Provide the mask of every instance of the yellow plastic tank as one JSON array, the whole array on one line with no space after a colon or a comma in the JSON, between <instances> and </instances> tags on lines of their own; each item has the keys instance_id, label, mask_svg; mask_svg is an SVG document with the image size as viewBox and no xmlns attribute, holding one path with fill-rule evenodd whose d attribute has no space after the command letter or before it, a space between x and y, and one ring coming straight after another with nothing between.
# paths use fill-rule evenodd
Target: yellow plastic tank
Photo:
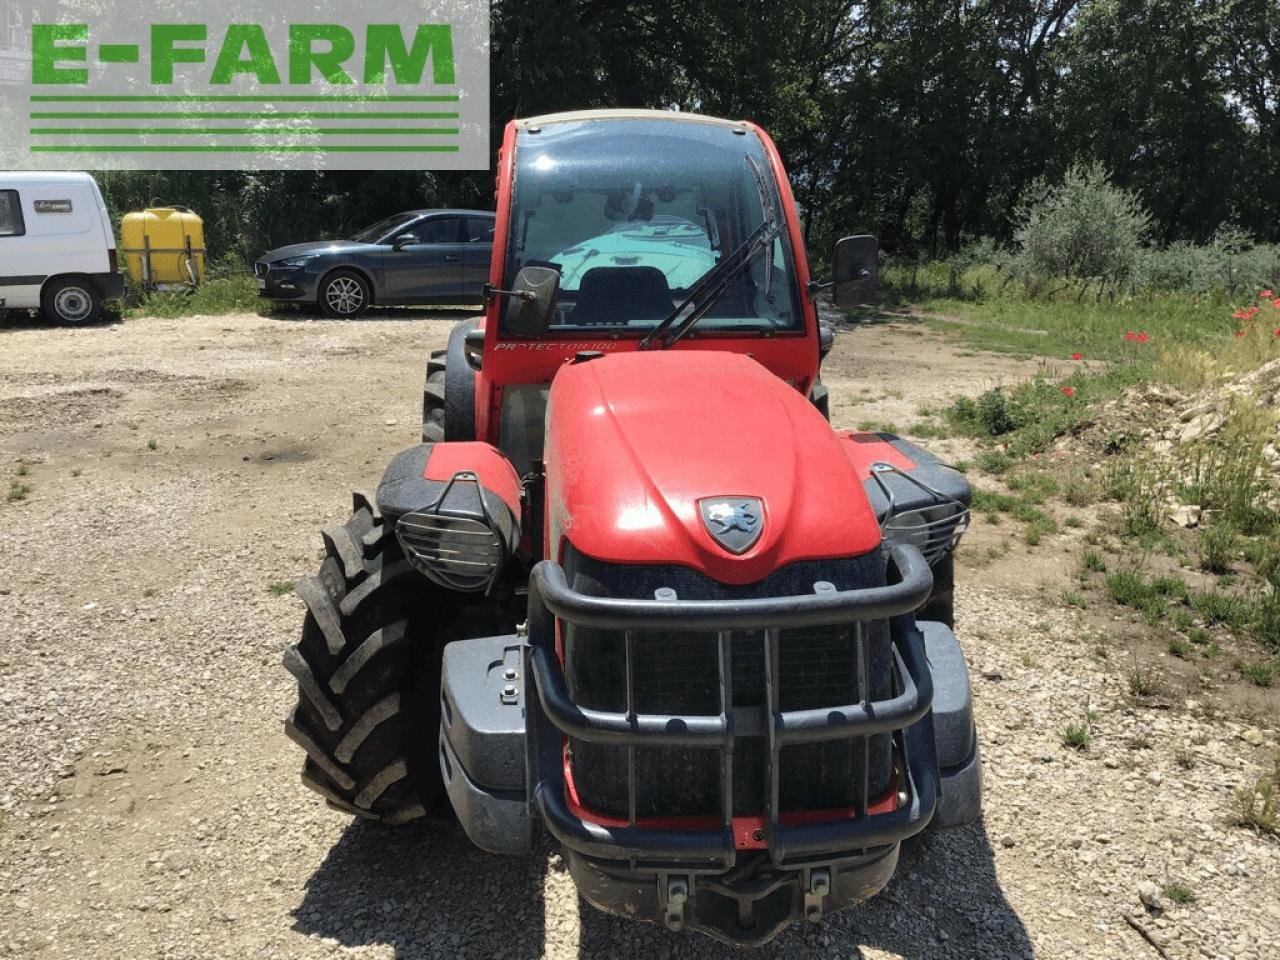
<instances>
[{"instance_id":1,"label":"yellow plastic tank","mask_svg":"<svg viewBox=\"0 0 1280 960\"><path fill-rule=\"evenodd\" d=\"M202 218L189 209L181 207L160 207L131 212L123 216L121 233L122 247L121 252L125 255L127 272L134 281L144 286L199 285L203 279L205 264L204 228Z\"/></svg>"}]
</instances>

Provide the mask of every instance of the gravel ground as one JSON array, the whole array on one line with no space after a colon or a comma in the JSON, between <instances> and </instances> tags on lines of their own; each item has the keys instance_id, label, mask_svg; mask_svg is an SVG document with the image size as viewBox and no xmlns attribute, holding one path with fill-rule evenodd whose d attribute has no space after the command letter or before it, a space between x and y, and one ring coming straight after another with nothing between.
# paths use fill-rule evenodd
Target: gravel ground
<instances>
[{"instance_id":1,"label":"gravel ground","mask_svg":"<svg viewBox=\"0 0 1280 960\"><path fill-rule=\"evenodd\" d=\"M741 957L698 936L612 920L580 904L558 853L548 848L524 862L487 856L442 824L379 830L327 809L297 783L298 751L279 731L294 690L278 659L301 623L302 603L269 588L311 572L319 555L319 527L345 515L347 490L372 487L391 454L415 441L425 352L444 343L453 316L411 313L352 323L239 316L129 322L85 330L0 327L0 479L30 487L25 497L0 504L0 956L48 958L373 957ZM1270 960L1280 955L1280 845L1230 825L1234 788L1257 778L1277 752L1275 699L1249 710L1175 690L1135 705L1125 689L1135 629L1127 621L1062 607L1058 601L1079 547L1070 531L1032 553L1016 550L999 563L961 569L957 621L972 664L986 779L986 822L911 845L890 888L868 904L813 927L797 926L757 955L861 958L1150 957ZM842 333L826 370L837 422L910 421L915 408L1030 372L1036 363L963 353L942 335L905 322ZM1196 900L1154 911L1139 902L1140 887L1185 884ZM1059 745L1060 730L1093 711L1091 750L1078 754ZM1000 534L980 526L971 533L978 545Z\"/></svg>"}]
</instances>

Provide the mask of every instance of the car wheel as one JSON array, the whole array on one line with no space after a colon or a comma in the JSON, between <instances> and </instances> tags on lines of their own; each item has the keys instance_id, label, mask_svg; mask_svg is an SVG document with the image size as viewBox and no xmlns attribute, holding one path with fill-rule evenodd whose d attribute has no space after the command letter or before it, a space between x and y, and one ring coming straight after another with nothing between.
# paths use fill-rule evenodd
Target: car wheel
<instances>
[{"instance_id":1,"label":"car wheel","mask_svg":"<svg viewBox=\"0 0 1280 960\"><path fill-rule=\"evenodd\" d=\"M318 300L320 308L327 316L346 319L358 317L366 311L371 304L372 294L369 284L360 274L349 270L339 270L325 277L320 286Z\"/></svg>"},{"instance_id":2,"label":"car wheel","mask_svg":"<svg viewBox=\"0 0 1280 960\"><path fill-rule=\"evenodd\" d=\"M87 280L76 278L65 278L53 282L45 290L42 297L42 309L46 319L52 322L68 324L83 324L96 322L101 315L101 299L96 289Z\"/></svg>"}]
</instances>

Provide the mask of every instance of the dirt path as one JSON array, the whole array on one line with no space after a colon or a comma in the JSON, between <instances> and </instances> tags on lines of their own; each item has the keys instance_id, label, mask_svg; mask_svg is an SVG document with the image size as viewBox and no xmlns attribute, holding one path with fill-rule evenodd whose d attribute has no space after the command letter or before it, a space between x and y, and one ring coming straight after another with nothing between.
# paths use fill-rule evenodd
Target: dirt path
<instances>
[{"instance_id":1,"label":"dirt path","mask_svg":"<svg viewBox=\"0 0 1280 960\"><path fill-rule=\"evenodd\" d=\"M390 455L416 440L425 351L444 343L451 318L410 315L351 324L242 316L143 321L85 330L0 329L0 479L31 487L25 498L0 504L0 956L44 958L375 957L739 957L707 940L610 920L579 904L559 857L549 850L522 862L477 853L457 831L439 825L380 831L328 810L297 783L298 753L278 729L294 691L278 659L301 621L301 602L267 589L310 572L319 554L318 528L343 514L348 489L373 486ZM866 906L813 927L795 926L762 957L1158 957L1123 918L1130 913L1174 957L1262 959L1280 955L1280 846L1228 825L1233 788L1255 776L1275 747L1275 725L1220 717L1178 699L1161 710L1133 709L1126 696L1124 623L1105 633L1058 602L1073 546L1068 540L961 572L958 623L972 664L987 783L985 823L914 845L889 889ZM1032 372L1036 364L958 350L943 333L897 323L842 332L826 370L837 423L893 422L909 433L917 408ZM1144 881L1185 883L1197 900L1155 916L1141 909L1136 891ZM1094 748L1082 755L1059 746L1060 730L1093 711Z\"/></svg>"}]
</instances>

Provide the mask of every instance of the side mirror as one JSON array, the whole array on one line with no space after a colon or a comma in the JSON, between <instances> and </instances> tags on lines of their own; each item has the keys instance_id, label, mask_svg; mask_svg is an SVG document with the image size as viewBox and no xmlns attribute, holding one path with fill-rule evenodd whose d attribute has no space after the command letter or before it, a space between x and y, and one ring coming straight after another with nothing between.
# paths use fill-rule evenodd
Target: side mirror
<instances>
[{"instance_id":1,"label":"side mirror","mask_svg":"<svg viewBox=\"0 0 1280 960\"><path fill-rule=\"evenodd\" d=\"M546 267L526 266L519 271L514 282L512 291L492 291L507 298L502 328L504 333L528 337L539 337L545 335L555 315L558 299L560 275L557 270Z\"/></svg>"},{"instance_id":2,"label":"side mirror","mask_svg":"<svg viewBox=\"0 0 1280 960\"><path fill-rule=\"evenodd\" d=\"M416 244L420 241L414 234L404 234L394 238L392 242L392 249L397 252L407 246Z\"/></svg>"},{"instance_id":3,"label":"side mirror","mask_svg":"<svg viewBox=\"0 0 1280 960\"><path fill-rule=\"evenodd\" d=\"M819 324L819 351L820 359L824 359L829 354L833 347L835 342L835 331L832 327L825 324Z\"/></svg>"},{"instance_id":4,"label":"side mirror","mask_svg":"<svg viewBox=\"0 0 1280 960\"><path fill-rule=\"evenodd\" d=\"M833 281L832 300L838 306L845 307L865 305L874 301L877 286L878 264L878 239L873 236L850 236L838 241L835 248L832 273Z\"/></svg>"}]
</instances>

